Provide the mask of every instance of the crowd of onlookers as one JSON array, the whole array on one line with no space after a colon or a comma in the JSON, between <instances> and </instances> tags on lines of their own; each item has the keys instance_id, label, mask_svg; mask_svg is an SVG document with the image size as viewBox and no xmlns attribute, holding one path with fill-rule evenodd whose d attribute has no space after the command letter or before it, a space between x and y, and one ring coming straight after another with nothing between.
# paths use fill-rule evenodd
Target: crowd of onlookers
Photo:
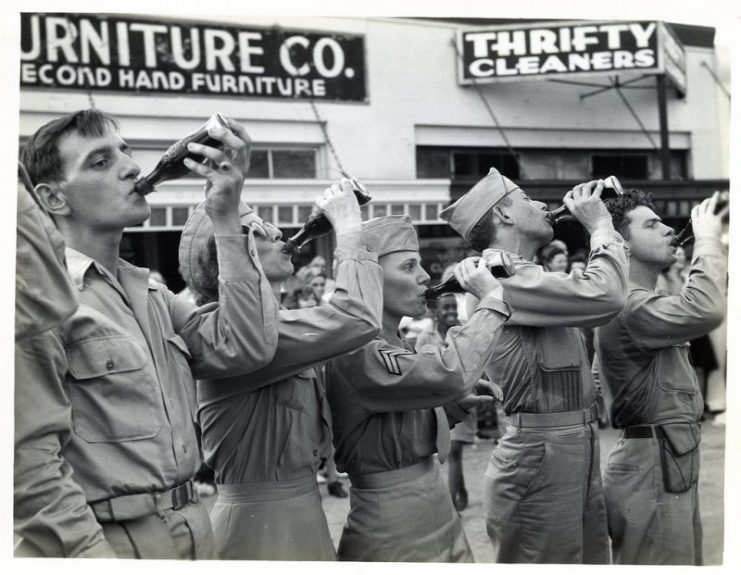
<instances>
[{"instance_id":1,"label":"crowd of onlookers","mask_svg":"<svg viewBox=\"0 0 741 575\"><path fill-rule=\"evenodd\" d=\"M315 256L310 262L296 271L282 286L282 305L289 309L301 309L315 306L327 301L334 289L334 280L327 278L326 263L325 257Z\"/></svg>"}]
</instances>

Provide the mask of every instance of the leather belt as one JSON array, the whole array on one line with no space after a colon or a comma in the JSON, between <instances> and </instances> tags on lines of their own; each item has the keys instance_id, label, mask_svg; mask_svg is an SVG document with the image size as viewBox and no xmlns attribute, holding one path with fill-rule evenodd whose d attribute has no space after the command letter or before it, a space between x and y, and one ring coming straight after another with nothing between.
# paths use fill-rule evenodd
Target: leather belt
<instances>
[{"instance_id":1,"label":"leather belt","mask_svg":"<svg viewBox=\"0 0 741 575\"><path fill-rule=\"evenodd\" d=\"M598 416L598 408L596 404L592 404L590 407L583 410L558 413L515 413L510 416L511 425L520 428L532 428L557 427L575 425L585 425L597 420Z\"/></svg>"},{"instance_id":2,"label":"leather belt","mask_svg":"<svg viewBox=\"0 0 741 575\"><path fill-rule=\"evenodd\" d=\"M638 426L630 426L623 429L623 437L629 439L652 438L652 437L661 438L666 437L660 426L650 425L640 425Z\"/></svg>"},{"instance_id":3,"label":"leather belt","mask_svg":"<svg viewBox=\"0 0 741 575\"><path fill-rule=\"evenodd\" d=\"M185 483L165 491L124 495L96 502L89 504L99 522L127 521L155 514L159 514L163 511L171 509L176 510L184 507L189 503L195 503L199 502L198 493L194 486L190 480Z\"/></svg>"}]
</instances>

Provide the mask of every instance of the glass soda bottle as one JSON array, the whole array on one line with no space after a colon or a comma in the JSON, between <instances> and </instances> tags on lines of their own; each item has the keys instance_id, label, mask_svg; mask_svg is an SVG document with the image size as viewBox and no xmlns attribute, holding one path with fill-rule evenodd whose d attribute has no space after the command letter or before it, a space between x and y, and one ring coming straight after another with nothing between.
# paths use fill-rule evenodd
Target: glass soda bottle
<instances>
[{"instance_id":1,"label":"glass soda bottle","mask_svg":"<svg viewBox=\"0 0 741 575\"><path fill-rule=\"evenodd\" d=\"M283 251L287 253L294 254L300 252L301 248L316 238L325 234L332 230L332 225L325 215L319 210L316 209L311 212L298 232L286 241ZM369 202L372 198L368 193L364 185L354 178L350 178L352 190L361 206Z\"/></svg>"},{"instance_id":2,"label":"glass soda bottle","mask_svg":"<svg viewBox=\"0 0 741 575\"><path fill-rule=\"evenodd\" d=\"M694 234L691 217L690 219L681 231L675 236L674 241L675 245L679 246L683 246L693 241L694 239ZM723 210L729 203L729 194L727 191L721 193L716 205L715 212L716 214Z\"/></svg>"},{"instance_id":3,"label":"glass soda bottle","mask_svg":"<svg viewBox=\"0 0 741 575\"><path fill-rule=\"evenodd\" d=\"M496 278L507 278L513 276L516 272L514 264L511 258L508 254L501 252L494 252L487 257L487 266L492 274ZM444 282L427 288L424 294L426 301L435 300L445 293L461 293L465 291L453 274Z\"/></svg>"},{"instance_id":4,"label":"glass soda bottle","mask_svg":"<svg viewBox=\"0 0 741 575\"><path fill-rule=\"evenodd\" d=\"M146 195L154 191L157 185L163 182L178 179L190 174L190 170L184 165L183 160L189 158L197 162L203 161L203 156L191 153L188 149L188 144L195 143L216 148L220 148L223 144L218 140L210 136L209 132L212 127L219 126L230 129L226 120L221 114L215 113L196 131L177 141L169 147L151 172L137 181L135 190L142 195Z\"/></svg>"},{"instance_id":5,"label":"glass soda bottle","mask_svg":"<svg viewBox=\"0 0 741 575\"><path fill-rule=\"evenodd\" d=\"M558 208L549 212L547 216L552 226L559 222L572 217L568 209L565 205L562 205ZM604 188L613 190L616 197L624 194L624 191L620 182L615 176L609 176L604 179ZM604 199L604 191L602 196Z\"/></svg>"}]
</instances>

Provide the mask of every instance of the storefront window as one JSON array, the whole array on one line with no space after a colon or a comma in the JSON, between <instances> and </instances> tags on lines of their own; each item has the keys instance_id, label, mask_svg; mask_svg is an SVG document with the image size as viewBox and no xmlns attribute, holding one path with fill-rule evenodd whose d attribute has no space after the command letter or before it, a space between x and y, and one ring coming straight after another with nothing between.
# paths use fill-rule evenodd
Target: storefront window
<instances>
[{"instance_id":1,"label":"storefront window","mask_svg":"<svg viewBox=\"0 0 741 575\"><path fill-rule=\"evenodd\" d=\"M621 178L643 180L648 179L649 173L649 154L634 154L612 153L610 154L594 154L592 157L592 176L596 178L602 178L612 175L619 175Z\"/></svg>"},{"instance_id":2,"label":"storefront window","mask_svg":"<svg viewBox=\"0 0 741 575\"><path fill-rule=\"evenodd\" d=\"M185 224L187 220L189 215L189 211L187 207L172 207L172 226L181 226Z\"/></svg>"},{"instance_id":3,"label":"storefront window","mask_svg":"<svg viewBox=\"0 0 741 575\"><path fill-rule=\"evenodd\" d=\"M430 148L418 147L416 156L417 174L417 178L450 178L450 151L446 148Z\"/></svg>"},{"instance_id":4,"label":"storefront window","mask_svg":"<svg viewBox=\"0 0 741 575\"><path fill-rule=\"evenodd\" d=\"M520 172L517 159L510 154L508 150L485 148L456 148L421 146L416 149L417 178L426 178L477 179L486 175L490 168L494 167L508 177L515 179L519 178Z\"/></svg>"},{"instance_id":5,"label":"storefront window","mask_svg":"<svg viewBox=\"0 0 741 575\"><path fill-rule=\"evenodd\" d=\"M294 178L299 179L313 179L317 178L316 155L316 149L277 149L253 149L251 155L251 164L247 178L266 179Z\"/></svg>"},{"instance_id":6,"label":"storefront window","mask_svg":"<svg viewBox=\"0 0 741 575\"><path fill-rule=\"evenodd\" d=\"M252 150L250 158L250 168L247 178L270 178L268 156L268 150Z\"/></svg>"},{"instance_id":7,"label":"storefront window","mask_svg":"<svg viewBox=\"0 0 741 575\"><path fill-rule=\"evenodd\" d=\"M293 224L293 206L278 206L278 225L285 224Z\"/></svg>"},{"instance_id":8,"label":"storefront window","mask_svg":"<svg viewBox=\"0 0 741 575\"><path fill-rule=\"evenodd\" d=\"M273 212L272 206L258 206L257 211L259 216L263 221L272 222L274 221Z\"/></svg>"},{"instance_id":9,"label":"storefront window","mask_svg":"<svg viewBox=\"0 0 741 575\"><path fill-rule=\"evenodd\" d=\"M151 215L149 221L150 226L167 226L167 208L151 208Z\"/></svg>"},{"instance_id":10,"label":"storefront window","mask_svg":"<svg viewBox=\"0 0 741 575\"><path fill-rule=\"evenodd\" d=\"M421 204L410 204L408 208L410 217L413 221L417 221L421 220Z\"/></svg>"},{"instance_id":11,"label":"storefront window","mask_svg":"<svg viewBox=\"0 0 741 575\"><path fill-rule=\"evenodd\" d=\"M302 223L306 221L312 210L314 206L308 205L298 205L298 220Z\"/></svg>"},{"instance_id":12,"label":"storefront window","mask_svg":"<svg viewBox=\"0 0 741 575\"><path fill-rule=\"evenodd\" d=\"M273 178L316 178L315 154L314 150L272 150L273 166Z\"/></svg>"},{"instance_id":13,"label":"storefront window","mask_svg":"<svg viewBox=\"0 0 741 575\"><path fill-rule=\"evenodd\" d=\"M382 217L387 215L387 208L386 204L374 204L373 206L372 204L373 212L373 217Z\"/></svg>"}]
</instances>

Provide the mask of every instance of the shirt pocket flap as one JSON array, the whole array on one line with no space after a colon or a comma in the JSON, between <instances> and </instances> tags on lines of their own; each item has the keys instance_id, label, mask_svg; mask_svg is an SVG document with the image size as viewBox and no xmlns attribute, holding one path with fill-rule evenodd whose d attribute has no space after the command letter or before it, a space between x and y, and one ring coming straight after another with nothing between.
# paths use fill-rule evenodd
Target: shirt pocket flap
<instances>
[{"instance_id":1,"label":"shirt pocket flap","mask_svg":"<svg viewBox=\"0 0 741 575\"><path fill-rule=\"evenodd\" d=\"M107 336L93 339L87 339L71 346L66 349L69 371L75 379L82 380L98 377L113 373L119 373L138 370L144 368L147 358L142 349L124 336Z\"/></svg>"},{"instance_id":2,"label":"shirt pocket flap","mask_svg":"<svg viewBox=\"0 0 741 575\"><path fill-rule=\"evenodd\" d=\"M538 356L539 367L544 371L576 370L580 368L581 364L580 346L583 345L580 334L573 328L543 328L537 336Z\"/></svg>"},{"instance_id":3,"label":"shirt pocket flap","mask_svg":"<svg viewBox=\"0 0 741 575\"><path fill-rule=\"evenodd\" d=\"M185 342L182 337L174 333L166 337L167 341L171 343L177 347L189 360L192 356Z\"/></svg>"}]
</instances>

